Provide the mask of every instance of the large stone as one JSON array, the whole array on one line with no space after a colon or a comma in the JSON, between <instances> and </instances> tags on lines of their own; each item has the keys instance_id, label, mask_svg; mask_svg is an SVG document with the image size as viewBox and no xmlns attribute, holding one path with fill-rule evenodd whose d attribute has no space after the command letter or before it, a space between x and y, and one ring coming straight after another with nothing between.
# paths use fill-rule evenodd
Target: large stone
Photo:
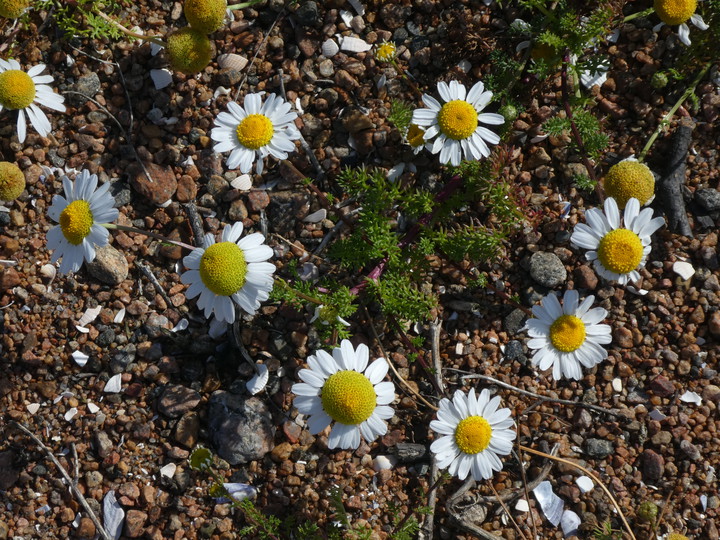
<instances>
[{"instance_id":1,"label":"large stone","mask_svg":"<svg viewBox=\"0 0 720 540\"><path fill-rule=\"evenodd\" d=\"M171 418L177 418L189 411L193 409L199 404L201 397L199 393L191 389L181 385L171 385L166 387L158 401L158 411L162 414Z\"/></svg>"},{"instance_id":2,"label":"large stone","mask_svg":"<svg viewBox=\"0 0 720 540\"><path fill-rule=\"evenodd\" d=\"M694 197L697 203L706 210L711 211L720 210L720 191L712 188L704 188L696 191Z\"/></svg>"},{"instance_id":3,"label":"large stone","mask_svg":"<svg viewBox=\"0 0 720 540\"><path fill-rule=\"evenodd\" d=\"M156 205L160 205L171 199L177 190L177 180L173 171L168 167L164 167L151 163L145 163L145 168L151 178L148 177L144 169L137 162L128 167L128 172L130 179L131 186L140 194Z\"/></svg>"},{"instance_id":4,"label":"large stone","mask_svg":"<svg viewBox=\"0 0 720 540\"><path fill-rule=\"evenodd\" d=\"M213 393L209 403L209 427L212 440L219 456L232 465L240 464L259 459L272 450L274 432L271 415L266 405L259 398L236 395L220 390Z\"/></svg>"},{"instance_id":5,"label":"large stone","mask_svg":"<svg viewBox=\"0 0 720 540\"><path fill-rule=\"evenodd\" d=\"M124 255L108 243L107 245L96 248L96 257L92 262L87 264L88 273L94 278L103 283L111 285L118 285L127 278L129 267Z\"/></svg>"},{"instance_id":6,"label":"large stone","mask_svg":"<svg viewBox=\"0 0 720 540\"><path fill-rule=\"evenodd\" d=\"M541 285L549 288L553 288L563 283L567 277L567 272L562 262L555 253L537 252L530 257L530 272L532 279Z\"/></svg>"},{"instance_id":7,"label":"large stone","mask_svg":"<svg viewBox=\"0 0 720 540\"><path fill-rule=\"evenodd\" d=\"M612 442L604 439L587 439L585 446L585 450L589 457L601 459L606 457L611 454L614 450Z\"/></svg>"},{"instance_id":8,"label":"large stone","mask_svg":"<svg viewBox=\"0 0 720 540\"><path fill-rule=\"evenodd\" d=\"M664 460L663 456L647 448L642 455L643 468L642 471L644 481L648 483L654 484L662 478L664 470Z\"/></svg>"}]
</instances>

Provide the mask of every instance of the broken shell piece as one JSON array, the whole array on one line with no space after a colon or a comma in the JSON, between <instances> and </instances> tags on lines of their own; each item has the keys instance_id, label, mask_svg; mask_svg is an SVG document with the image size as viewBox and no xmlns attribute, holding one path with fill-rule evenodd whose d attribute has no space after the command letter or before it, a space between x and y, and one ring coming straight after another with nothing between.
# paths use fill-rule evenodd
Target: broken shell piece
<instances>
[{"instance_id":1,"label":"broken shell piece","mask_svg":"<svg viewBox=\"0 0 720 540\"><path fill-rule=\"evenodd\" d=\"M686 391L681 397L680 395L680 400L687 403L693 403L697 405L701 404L702 400L701 396L694 392Z\"/></svg>"},{"instance_id":2,"label":"broken shell piece","mask_svg":"<svg viewBox=\"0 0 720 540\"><path fill-rule=\"evenodd\" d=\"M91 402L88 402L87 407L88 411L93 414L97 413L100 409L97 405Z\"/></svg>"},{"instance_id":3,"label":"broken shell piece","mask_svg":"<svg viewBox=\"0 0 720 540\"><path fill-rule=\"evenodd\" d=\"M34 415L39 409L41 405L38 403L31 403L26 406L26 408L31 415Z\"/></svg>"},{"instance_id":4,"label":"broken shell piece","mask_svg":"<svg viewBox=\"0 0 720 540\"><path fill-rule=\"evenodd\" d=\"M350 27L353 19L353 15L349 12L345 10L340 10L340 15L342 19L346 26Z\"/></svg>"},{"instance_id":5,"label":"broken shell piece","mask_svg":"<svg viewBox=\"0 0 720 540\"><path fill-rule=\"evenodd\" d=\"M548 481L543 481L532 491L538 501L543 512L548 521L557 527L561 520L564 508L564 501L553 492L552 484Z\"/></svg>"},{"instance_id":6,"label":"broken shell piece","mask_svg":"<svg viewBox=\"0 0 720 540\"><path fill-rule=\"evenodd\" d=\"M120 392L121 388L122 377L121 374L116 374L108 380L105 387L103 391L106 393L116 393Z\"/></svg>"},{"instance_id":7,"label":"broken shell piece","mask_svg":"<svg viewBox=\"0 0 720 540\"><path fill-rule=\"evenodd\" d=\"M672 270L677 274L685 281L689 280L695 273L694 267L689 263L682 261L678 261L673 264Z\"/></svg>"},{"instance_id":8,"label":"broken shell piece","mask_svg":"<svg viewBox=\"0 0 720 540\"><path fill-rule=\"evenodd\" d=\"M165 69L150 69L150 76L156 89L159 90L165 88L171 84L173 79L172 74L169 70Z\"/></svg>"},{"instance_id":9,"label":"broken shell piece","mask_svg":"<svg viewBox=\"0 0 720 540\"><path fill-rule=\"evenodd\" d=\"M305 222L312 223L316 223L324 220L327 216L327 212L324 208L318 210L307 216L302 220Z\"/></svg>"},{"instance_id":10,"label":"broken shell piece","mask_svg":"<svg viewBox=\"0 0 720 540\"><path fill-rule=\"evenodd\" d=\"M348 0L348 2L358 14L358 15L362 15L361 16L365 14L365 10L363 5L362 4L359 0Z\"/></svg>"},{"instance_id":11,"label":"broken shell piece","mask_svg":"<svg viewBox=\"0 0 720 540\"><path fill-rule=\"evenodd\" d=\"M64 417L66 421L70 421L75 417L78 412L77 408L74 407L70 409L65 413Z\"/></svg>"},{"instance_id":12,"label":"broken shell piece","mask_svg":"<svg viewBox=\"0 0 720 540\"><path fill-rule=\"evenodd\" d=\"M257 491L254 487L247 484L239 483L223 483L223 486L231 497L237 501L241 501L248 498L255 498L257 494Z\"/></svg>"},{"instance_id":13,"label":"broken shell piece","mask_svg":"<svg viewBox=\"0 0 720 540\"><path fill-rule=\"evenodd\" d=\"M594 483L590 477L586 476L581 476L576 479L576 483L582 492L586 493L594 489Z\"/></svg>"},{"instance_id":14,"label":"broken shell piece","mask_svg":"<svg viewBox=\"0 0 720 540\"><path fill-rule=\"evenodd\" d=\"M529 505L526 499L519 499L515 505L515 509L521 512L528 512L529 510Z\"/></svg>"},{"instance_id":15,"label":"broken shell piece","mask_svg":"<svg viewBox=\"0 0 720 540\"><path fill-rule=\"evenodd\" d=\"M365 52L371 49L373 47L363 40L358 38L350 37L342 37L340 45L341 50L349 52Z\"/></svg>"},{"instance_id":16,"label":"broken shell piece","mask_svg":"<svg viewBox=\"0 0 720 540\"><path fill-rule=\"evenodd\" d=\"M118 324L122 322L123 321L125 316L126 310L125 308L121 308L115 316L113 322Z\"/></svg>"},{"instance_id":17,"label":"broken shell piece","mask_svg":"<svg viewBox=\"0 0 720 540\"><path fill-rule=\"evenodd\" d=\"M256 364L256 375L251 378L246 384L247 389L251 395L255 395L264 389L267 384L269 376L268 367L264 364Z\"/></svg>"},{"instance_id":18,"label":"broken shell piece","mask_svg":"<svg viewBox=\"0 0 720 540\"><path fill-rule=\"evenodd\" d=\"M240 71L248 64L249 60L243 56L232 53L227 54L223 54L218 56L217 61L220 68L225 69L232 69Z\"/></svg>"},{"instance_id":19,"label":"broken shell piece","mask_svg":"<svg viewBox=\"0 0 720 540\"><path fill-rule=\"evenodd\" d=\"M330 58L336 55L339 51L339 47L337 43L332 39L328 39L323 43L321 48L323 56Z\"/></svg>"},{"instance_id":20,"label":"broken shell piece","mask_svg":"<svg viewBox=\"0 0 720 540\"><path fill-rule=\"evenodd\" d=\"M377 473L381 470L388 470L392 469L397 461L397 459L393 456L377 455L373 461L373 468Z\"/></svg>"},{"instance_id":21,"label":"broken shell piece","mask_svg":"<svg viewBox=\"0 0 720 540\"><path fill-rule=\"evenodd\" d=\"M172 478L177 470L177 466L173 463L169 463L161 468L160 471L161 476L167 477L168 478Z\"/></svg>"},{"instance_id":22,"label":"broken shell piece","mask_svg":"<svg viewBox=\"0 0 720 540\"><path fill-rule=\"evenodd\" d=\"M97 306L94 308L88 308L78 322L78 325L83 327L90 323L94 321L102 310L101 306Z\"/></svg>"},{"instance_id":23,"label":"broken shell piece","mask_svg":"<svg viewBox=\"0 0 720 540\"><path fill-rule=\"evenodd\" d=\"M237 177L231 181L231 186L235 189L246 191L251 189L252 185L252 180L249 174L244 174Z\"/></svg>"},{"instance_id":24,"label":"broken shell piece","mask_svg":"<svg viewBox=\"0 0 720 540\"><path fill-rule=\"evenodd\" d=\"M48 278L51 283L57 274L57 270L55 266L51 264L44 264L40 269L40 273L43 277Z\"/></svg>"},{"instance_id":25,"label":"broken shell piece","mask_svg":"<svg viewBox=\"0 0 720 540\"><path fill-rule=\"evenodd\" d=\"M79 351L72 352L72 356L74 360L78 366L83 367L85 366L89 358L89 356Z\"/></svg>"}]
</instances>

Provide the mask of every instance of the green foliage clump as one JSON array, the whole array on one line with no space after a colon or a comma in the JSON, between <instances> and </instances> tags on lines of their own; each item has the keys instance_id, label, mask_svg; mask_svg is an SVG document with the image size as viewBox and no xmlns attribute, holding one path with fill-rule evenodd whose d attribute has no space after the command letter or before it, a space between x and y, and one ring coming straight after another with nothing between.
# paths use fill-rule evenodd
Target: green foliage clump
<instances>
[{"instance_id":1,"label":"green foliage clump","mask_svg":"<svg viewBox=\"0 0 720 540\"><path fill-rule=\"evenodd\" d=\"M609 138L602 130L602 126L599 120L590 112L583 108L573 108L573 120L583 141L584 148L588 155L594 159L598 159L609 144ZM553 136L560 136L565 132L570 132L572 128L570 119L565 116L556 116L546 121L543 127L545 132ZM571 139L571 146L575 151L579 150L575 140Z\"/></svg>"},{"instance_id":2,"label":"green foliage clump","mask_svg":"<svg viewBox=\"0 0 720 540\"><path fill-rule=\"evenodd\" d=\"M413 106L405 101L393 99L391 103L391 108L388 119L399 131L404 137L412 121L413 111Z\"/></svg>"},{"instance_id":3,"label":"green foliage clump","mask_svg":"<svg viewBox=\"0 0 720 540\"><path fill-rule=\"evenodd\" d=\"M117 27L96 14L100 12L109 15L121 10L121 2L117 0L78 0L72 3L60 0L37 0L34 5L36 10L52 11L54 19L58 27L68 39L72 37L84 37L94 39L109 39L118 40L124 35Z\"/></svg>"}]
</instances>

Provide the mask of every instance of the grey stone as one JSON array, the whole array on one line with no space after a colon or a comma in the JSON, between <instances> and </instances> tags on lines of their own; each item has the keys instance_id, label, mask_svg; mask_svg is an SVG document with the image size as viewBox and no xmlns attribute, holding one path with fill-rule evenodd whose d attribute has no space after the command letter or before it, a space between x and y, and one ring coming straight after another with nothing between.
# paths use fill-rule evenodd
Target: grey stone
<instances>
[{"instance_id":1,"label":"grey stone","mask_svg":"<svg viewBox=\"0 0 720 540\"><path fill-rule=\"evenodd\" d=\"M642 472L644 481L653 484L662 478L664 470L664 460L663 456L651 450L647 449L642 454L643 467Z\"/></svg>"},{"instance_id":2,"label":"grey stone","mask_svg":"<svg viewBox=\"0 0 720 540\"><path fill-rule=\"evenodd\" d=\"M158 411L165 416L172 418L176 418L193 409L199 404L201 397L199 393L189 388L179 385L171 385L166 387L158 401Z\"/></svg>"},{"instance_id":3,"label":"grey stone","mask_svg":"<svg viewBox=\"0 0 720 540\"><path fill-rule=\"evenodd\" d=\"M404 463L408 463L422 460L428 456L428 447L422 444L408 443L398 443L392 450L394 454L398 459L400 461Z\"/></svg>"},{"instance_id":4,"label":"grey stone","mask_svg":"<svg viewBox=\"0 0 720 540\"><path fill-rule=\"evenodd\" d=\"M135 345L131 344L125 348L115 353L110 362L110 371L114 374L123 373L135 359Z\"/></svg>"},{"instance_id":5,"label":"grey stone","mask_svg":"<svg viewBox=\"0 0 720 540\"><path fill-rule=\"evenodd\" d=\"M259 459L272 450L274 433L271 415L266 405L259 398L242 396L220 390L213 393L210 399L208 415L211 438L219 456L232 465L240 464Z\"/></svg>"},{"instance_id":6,"label":"grey stone","mask_svg":"<svg viewBox=\"0 0 720 540\"><path fill-rule=\"evenodd\" d=\"M98 431L95 435L95 446L98 456L103 459L107 457L112 451L114 446L111 440L107 434L103 431Z\"/></svg>"},{"instance_id":7,"label":"grey stone","mask_svg":"<svg viewBox=\"0 0 720 540\"><path fill-rule=\"evenodd\" d=\"M504 319L503 324L505 329L509 335L514 335L520 332L524 325L526 314L522 309L516 308L508 315Z\"/></svg>"},{"instance_id":8,"label":"grey stone","mask_svg":"<svg viewBox=\"0 0 720 540\"><path fill-rule=\"evenodd\" d=\"M702 458L702 454L696 445L692 444L689 440L684 440L680 442L680 448L691 460L696 461Z\"/></svg>"},{"instance_id":9,"label":"grey stone","mask_svg":"<svg viewBox=\"0 0 720 540\"><path fill-rule=\"evenodd\" d=\"M694 195L695 200L703 209L710 211L720 210L720 191L710 188L704 188L696 191Z\"/></svg>"},{"instance_id":10,"label":"grey stone","mask_svg":"<svg viewBox=\"0 0 720 540\"><path fill-rule=\"evenodd\" d=\"M94 260L87 264L88 273L94 278L103 283L110 285L118 285L127 278L128 272L128 263L123 254L109 244L96 249L96 256Z\"/></svg>"},{"instance_id":11,"label":"grey stone","mask_svg":"<svg viewBox=\"0 0 720 540\"><path fill-rule=\"evenodd\" d=\"M516 360L524 356L523 346L521 342L517 340L512 340L507 343L505 347L504 355L505 359L510 360Z\"/></svg>"},{"instance_id":12,"label":"grey stone","mask_svg":"<svg viewBox=\"0 0 720 540\"><path fill-rule=\"evenodd\" d=\"M588 439L585 444L585 450L588 456L601 459L606 457L611 454L614 450L612 442L602 439Z\"/></svg>"},{"instance_id":13,"label":"grey stone","mask_svg":"<svg viewBox=\"0 0 720 540\"><path fill-rule=\"evenodd\" d=\"M532 279L541 285L551 288L555 287L563 283L567 277L567 271L558 256L553 253L541 252L535 252L530 259L530 272Z\"/></svg>"},{"instance_id":14,"label":"grey stone","mask_svg":"<svg viewBox=\"0 0 720 540\"><path fill-rule=\"evenodd\" d=\"M315 26L319 21L319 11L317 3L313 1L306 1L295 11L295 16L300 24L307 27Z\"/></svg>"},{"instance_id":15,"label":"grey stone","mask_svg":"<svg viewBox=\"0 0 720 540\"><path fill-rule=\"evenodd\" d=\"M71 86L71 90L78 93L91 98L94 98L96 94L100 92L101 84L100 79L96 73L92 72L78 78L77 82ZM89 100L85 97L75 94L69 94L69 100L75 104L82 104Z\"/></svg>"}]
</instances>

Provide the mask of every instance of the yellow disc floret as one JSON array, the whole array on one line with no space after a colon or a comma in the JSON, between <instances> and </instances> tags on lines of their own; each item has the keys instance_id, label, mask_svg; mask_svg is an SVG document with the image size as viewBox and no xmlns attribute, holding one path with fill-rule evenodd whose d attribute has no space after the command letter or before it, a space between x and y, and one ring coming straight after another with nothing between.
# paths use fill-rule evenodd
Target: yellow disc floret
<instances>
[{"instance_id":1,"label":"yellow disc floret","mask_svg":"<svg viewBox=\"0 0 720 540\"><path fill-rule=\"evenodd\" d=\"M35 85L31 77L23 71L19 70L6 70L0 74L0 105L8 109L16 110L26 108L34 101L36 93Z\"/></svg>"},{"instance_id":2,"label":"yellow disc floret","mask_svg":"<svg viewBox=\"0 0 720 540\"><path fill-rule=\"evenodd\" d=\"M378 46L376 50L375 57L378 60L384 62L391 62L395 57L397 51L396 46L393 42L389 42L385 41Z\"/></svg>"},{"instance_id":3,"label":"yellow disc floret","mask_svg":"<svg viewBox=\"0 0 720 540\"><path fill-rule=\"evenodd\" d=\"M684 23L695 13L697 6L697 0L654 0L654 9L661 21L668 25L678 25Z\"/></svg>"},{"instance_id":4,"label":"yellow disc floret","mask_svg":"<svg viewBox=\"0 0 720 540\"><path fill-rule=\"evenodd\" d=\"M586 335L585 325L580 318L572 315L562 315L556 319L550 327L550 340L553 346L558 350L564 352L571 352L576 350L584 343Z\"/></svg>"},{"instance_id":5,"label":"yellow disc floret","mask_svg":"<svg viewBox=\"0 0 720 540\"><path fill-rule=\"evenodd\" d=\"M636 269L642 260L643 252L643 246L641 240L637 234L627 229L615 229L606 234L599 242L598 253L598 258L605 268L619 275L625 274Z\"/></svg>"},{"instance_id":6,"label":"yellow disc floret","mask_svg":"<svg viewBox=\"0 0 720 540\"><path fill-rule=\"evenodd\" d=\"M212 45L210 40L204 33L189 27L185 27L174 32L167 37L167 50L171 67L175 70L188 74L194 74L199 72L205 68L210 62L212 57Z\"/></svg>"},{"instance_id":7,"label":"yellow disc floret","mask_svg":"<svg viewBox=\"0 0 720 540\"><path fill-rule=\"evenodd\" d=\"M347 370L337 372L329 377L323 386L321 393L321 400L324 411L335 421L346 425L356 425L362 423L370 417L375 409L376 403L376 394L373 386L369 379L359 372Z\"/></svg>"},{"instance_id":8,"label":"yellow disc floret","mask_svg":"<svg viewBox=\"0 0 720 540\"><path fill-rule=\"evenodd\" d=\"M646 204L654 194L654 190L655 180L653 174L646 165L637 161L626 160L616 164L610 168L604 180L604 187L607 194L615 199L619 207L623 209L630 198L637 198L641 206Z\"/></svg>"},{"instance_id":9,"label":"yellow disc floret","mask_svg":"<svg viewBox=\"0 0 720 540\"><path fill-rule=\"evenodd\" d=\"M666 538L666 540L689 540L688 537L682 534L678 533L670 533Z\"/></svg>"},{"instance_id":10,"label":"yellow disc floret","mask_svg":"<svg viewBox=\"0 0 720 540\"><path fill-rule=\"evenodd\" d=\"M411 124L408 129L407 136L408 143L414 148L424 144L424 139L425 131L416 124Z\"/></svg>"},{"instance_id":11,"label":"yellow disc floret","mask_svg":"<svg viewBox=\"0 0 720 540\"><path fill-rule=\"evenodd\" d=\"M26 183L25 178L21 170L15 164L8 162L0 162L0 201L10 201L16 199L24 191Z\"/></svg>"},{"instance_id":12,"label":"yellow disc floret","mask_svg":"<svg viewBox=\"0 0 720 540\"><path fill-rule=\"evenodd\" d=\"M251 114L241 121L236 130L238 141L247 148L252 150L256 150L268 144L272 139L274 132L272 121L264 115L260 114Z\"/></svg>"},{"instance_id":13,"label":"yellow disc floret","mask_svg":"<svg viewBox=\"0 0 720 540\"><path fill-rule=\"evenodd\" d=\"M206 34L212 33L219 29L223 24L227 7L227 0L186 0L184 6L184 11L185 17L192 28Z\"/></svg>"},{"instance_id":14,"label":"yellow disc floret","mask_svg":"<svg viewBox=\"0 0 720 540\"><path fill-rule=\"evenodd\" d=\"M438 122L441 132L448 138L455 140L461 140L470 137L476 129L478 125L478 116L473 106L468 102L461 100L455 100L444 104L438 114Z\"/></svg>"},{"instance_id":15,"label":"yellow disc floret","mask_svg":"<svg viewBox=\"0 0 720 540\"><path fill-rule=\"evenodd\" d=\"M84 200L77 200L68 204L65 209L61 212L59 220L62 233L70 244L75 245L80 245L89 234L94 223L94 219L88 202Z\"/></svg>"},{"instance_id":16,"label":"yellow disc floret","mask_svg":"<svg viewBox=\"0 0 720 540\"><path fill-rule=\"evenodd\" d=\"M486 449L490 442L492 435L492 429L486 418L479 416L469 416L458 423L454 436L456 444L460 450L466 454L476 454Z\"/></svg>"},{"instance_id":17,"label":"yellow disc floret","mask_svg":"<svg viewBox=\"0 0 720 540\"><path fill-rule=\"evenodd\" d=\"M230 296L240 290L245 285L247 270L247 265L243 250L234 242L219 242L207 248L201 258L199 271L202 282L212 292L220 296Z\"/></svg>"},{"instance_id":18,"label":"yellow disc floret","mask_svg":"<svg viewBox=\"0 0 720 540\"><path fill-rule=\"evenodd\" d=\"M6 18L15 19L20 17L30 4L30 0L0 0L0 16Z\"/></svg>"}]
</instances>

